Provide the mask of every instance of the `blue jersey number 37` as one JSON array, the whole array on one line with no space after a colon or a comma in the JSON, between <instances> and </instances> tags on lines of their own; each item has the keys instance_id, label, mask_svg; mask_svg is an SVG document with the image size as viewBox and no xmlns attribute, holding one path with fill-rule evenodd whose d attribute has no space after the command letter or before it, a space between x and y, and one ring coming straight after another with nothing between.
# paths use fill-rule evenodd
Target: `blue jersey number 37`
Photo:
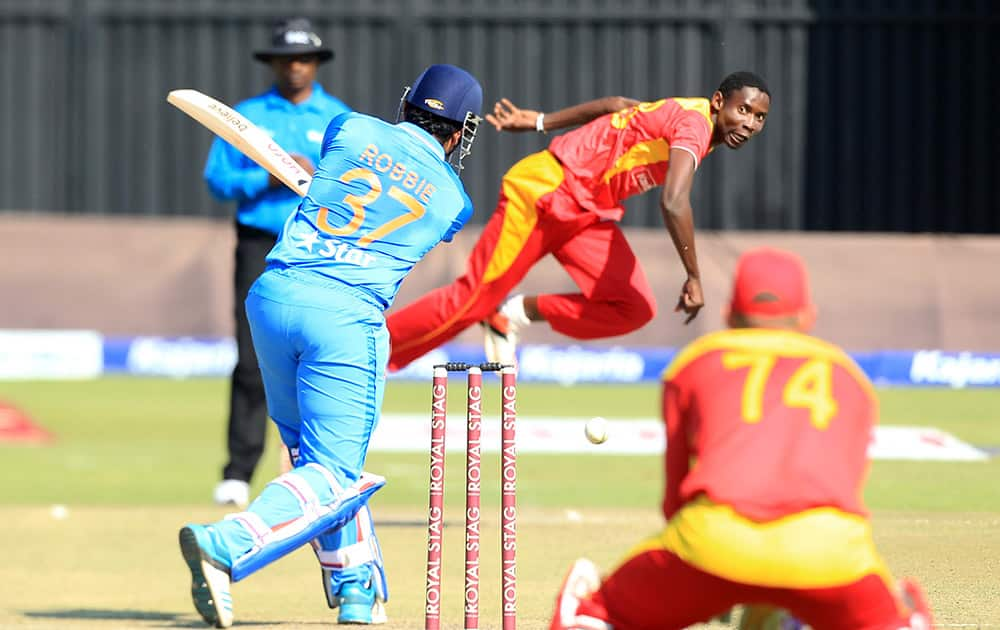
<instances>
[{"instance_id":1,"label":"blue jersey number 37","mask_svg":"<svg viewBox=\"0 0 1000 630\"><path fill-rule=\"evenodd\" d=\"M338 180L344 183L349 183L359 179L370 185L370 190L364 195L347 194L343 201L354 211L351 219L345 226L335 227L329 224L329 209L323 206L319 209L317 217L317 227L325 233L335 236L348 236L359 230L364 222L366 215L366 207L370 207L383 193L382 182L373 171L363 168L355 168L345 172ZM405 213L371 229L357 240L357 246L363 247L410 223L423 217L427 210L414 196L393 184L386 194L404 207Z\"/></svg>"}]
</instances>

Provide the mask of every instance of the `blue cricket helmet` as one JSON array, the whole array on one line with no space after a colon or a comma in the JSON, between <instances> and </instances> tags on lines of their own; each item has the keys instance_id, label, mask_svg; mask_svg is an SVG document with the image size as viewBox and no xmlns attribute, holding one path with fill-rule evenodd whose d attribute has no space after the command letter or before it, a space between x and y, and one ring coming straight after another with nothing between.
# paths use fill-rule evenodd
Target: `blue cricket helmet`
<instances>
[{"instance_id":1,"label":"blue cricket helmet","mask_svg":"<svg viewBox=\"0 0 1000 630\"><path fill-rule=\"evenodd\" d=\"M483 91L478 81L468 72L456 66L445 64L436 64L428 67L420 74L405 97L406 102L413 106L458 123L463 123L469 115L478 118L482 108Z\"/></svg>"}]
</instances>

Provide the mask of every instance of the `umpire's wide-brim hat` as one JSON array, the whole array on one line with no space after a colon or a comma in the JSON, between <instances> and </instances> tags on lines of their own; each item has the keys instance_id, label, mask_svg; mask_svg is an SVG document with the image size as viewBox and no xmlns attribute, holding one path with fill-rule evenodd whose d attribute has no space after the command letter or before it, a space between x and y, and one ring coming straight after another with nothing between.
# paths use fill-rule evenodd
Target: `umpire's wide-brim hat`
<instances>
[{"instance_id":1,"label":"umpire's wide-brim hat","mask_svg":"<svg viewBox=\"0 0 1000 630\"><path fill-rule=\"evenodd\" d=\"M272 34L271 46L254 52L254 58L263 62L269 62L276 57L306 55L316 55L320 63L331 60L334 55L333 51L323 45L322 39L318 36L309 20L305 18L292 18L275 24Z\"/></svg>"}]
</instances>

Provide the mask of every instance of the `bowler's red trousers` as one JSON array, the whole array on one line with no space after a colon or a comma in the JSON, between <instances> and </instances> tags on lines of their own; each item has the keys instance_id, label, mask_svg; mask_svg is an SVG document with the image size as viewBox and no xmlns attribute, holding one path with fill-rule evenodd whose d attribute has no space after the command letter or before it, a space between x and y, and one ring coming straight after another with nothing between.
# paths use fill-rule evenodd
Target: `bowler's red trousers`
<instances>
[{"instance_id":1,"label":"bowler's red trousers","mask_svg":"<svg viewBox=\"0 0 1000 630\"><path fill-rule=\"evenodd\" d=\"M907 630L909 611L896 591L893 579L875 547L870 522L863 516L824 506L796 512L768 521L755 521L740 514L727 504L715 503L702 494L673 514L661 534L648 538L631 550L625 561L601 582L599 589L579 602L574 615L606 620L616 630L667 630L684 628L729 610L736 604L763 605L785 609L815 630ZM561 609L554 618L552 628L572 627L573 619L565 619Z\"/></svg>"},{"instance_id":2,"label":"bowler's red trousers","mask_svg":"<svg viewBox=\"0 0 1000 630\"><path fill-rule=\"evenodd\" d=\"M764 603L783 608L815 630L892 630L909 627L900 603L880 575L870 574L846 585L824 588L777 588L738 583L702 571L688 564L668 550L646 550L634 556L605 579L598 591L580 602L577 613L608 621L615 630L667 630L684 628L706 621L740 603Z\"/></svg>"},{"instance_id":3,"label":"bowler's red trousers","mask_svg":"<svg viewBox=\"0 0 1000 630\"><path fill-rule=\"evenodd\" d=\"M504 175L498 205L469 256L465 273L451 284L437 289L403 308L390 313L387 320L391 341L390 370L397 370L456 336L469 326L487 318L543 256L552 253L581 290L577 293L538 295L538 310L555 331L577 339L601 338L625 334L641 327L655 316L655 299L643 270L617 224L581 207L573 196L561 165L549 151L541 151L519 161Z\"/></svg>"}]
</instances>

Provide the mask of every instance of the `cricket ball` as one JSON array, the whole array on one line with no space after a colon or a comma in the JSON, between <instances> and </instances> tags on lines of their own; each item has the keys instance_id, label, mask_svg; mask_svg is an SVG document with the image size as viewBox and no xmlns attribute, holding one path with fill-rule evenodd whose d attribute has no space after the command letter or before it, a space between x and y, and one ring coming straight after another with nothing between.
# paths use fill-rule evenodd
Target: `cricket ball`
<instances>
[{"instance_id":1,"label":"cricket ball","mask_svg":"<svg viewBox=\"0 0 1000 630\"><path fill-rule=\"evenodd\" d=\"M594 417L585 423L584 429L587 439L594 444L600 444L605 442L608 437L608 422L602 417Z\"/></svg>"}]
</instances>

